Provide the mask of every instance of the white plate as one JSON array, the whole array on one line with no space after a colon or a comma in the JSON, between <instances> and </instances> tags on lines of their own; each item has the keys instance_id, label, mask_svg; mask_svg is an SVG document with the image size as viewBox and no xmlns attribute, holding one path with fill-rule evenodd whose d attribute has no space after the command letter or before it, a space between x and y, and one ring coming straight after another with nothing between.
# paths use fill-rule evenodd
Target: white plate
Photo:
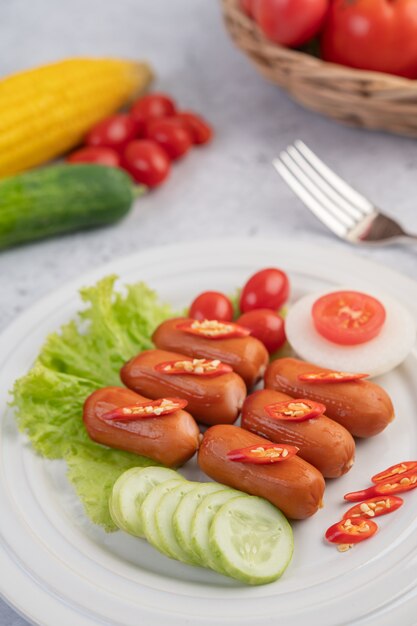
<instances>
[{"instance_id":1,"label":"white plate","mask_svg":"<svg viewBox=\"0 0 417 626\"><path fill-rule=\"evenodd\" d=\"M357 461L350 474L327 483L324 508L312 518L295 524L295 557L280 581L253 589L202 569L184 566L161 555L143 541L118 532L108 535L87 520L80 504L66 480L64 463L39 458L16 429L11 410L6 408L7 393L16 378L27 371L46 335L68 320L80 307L77 289L109 273L117 273L125 283L143 279L174 305L183 306L199 291L210 288L231 292L255 270L272 264L285 268L291 276L293 299L315 289L331 288L341 283L359 289L382 289L402 301L417 315L417 284L393 271L332 248L326 250L310 245L268 240L225 240L153 249L112 263L58 290L23 314L0 338L0 404L2 408L0 461L1 465L0 484L1 571L4 597L29 620L49 626L80 626L105 623L120 626L183 626L187 624L257 625L274 622L288 626L391 625L413 626L417 612L417 522L415 513L416 493L405 495L406 504L395 514L381 518L380 531L373 539L344 554L323 542L323 531L346 510L341 498L344 493L367 485L371 474L395 462L417 458L417 370L415 357L411 355L403 365L380 380L392 396L398 417L383 434L357 445ZM202 478L195 464L187 470L188 476Z\"/></svg>"}]
</instances>

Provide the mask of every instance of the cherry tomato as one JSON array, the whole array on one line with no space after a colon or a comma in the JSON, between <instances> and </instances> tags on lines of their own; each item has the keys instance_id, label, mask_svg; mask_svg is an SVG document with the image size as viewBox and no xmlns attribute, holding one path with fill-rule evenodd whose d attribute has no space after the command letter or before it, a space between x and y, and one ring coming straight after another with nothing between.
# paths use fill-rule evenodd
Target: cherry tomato
<instances>
[{"instance_id":1,"label":"cherry tomato","mask_svg":"<svg viewBox=\"0 0 417 626\"><path fill-rule=\"evenodd\" d=\"M341 345L355 345L364 343L369 341L378 335L385 321L386 314L383 306L376 298L356 291L338 291L320 297L314 304L312 308L313 321L317 331L328 340Z\"/></svg>"},{"instance_id":2,"label":"cherry tomato","mask_svg":"<svg viewBox=\"0 0 417 626\"><path fill-rule=\"evenodd\" d=\"M328 10L329 0L253 0L252 7L252 13L259 26L267 38L277 43L285 46L296 47L308 41L319 32L323 24Z\"/></svg>"},{"instance_id":3,"label":"cherry tomato","mask_svg":"<svg viewBox=\"0 0 417 626\"><path fill-rule=\"evenodd\" d=\"M232 368L227 364L222 363L221 361L216 359L212 360L206 359L182 359L180 360L168 361L159 363L155 366L155 370L161 373L169 375L184 375L207 376L218 376L223 374L233 372Z\"/></svg>"},{"instance_id":4,"label":"cherry tomato","mask_svg":"<svg viewBox=\"0 0 417 626\"><path fill-rule=\"evenodd\" d=\"M130 110L130 114L134 120L138 123L141 132L143 132L146 120L169 117L175 114L176 108L175 103L168 95L161 93L153 93L144 96L135 102Z\"/></svg>"},{"instance_id":5,"label":"cherry tomato","mask_svg":"<svg viewBox=\"0 0 417 626\"><path fill-rule=\"evenodd\" d=\"M257 309L243 314L237 321L239 325L249 329L252 336L263 342L270 355L283 346L286 340L285 329L285 324L283 318L277 313L270 309Z\"/></svg>"},{"instance_id":6,"label":"cherry tomato","mask_svg":"<svg viewBox=\"0 0 417 626\"><path fill-rule=\"evenodd\" d=\"M94 126L87 135L85 141L86 145L97 147L107 147L120 150L124 148L126 144L137 136L138 130L138 125L130 115L126 114L117 114L104 119Z\"/></svg>"},{"instance_id":7,"label":"cherry tomato","mask_svg":"<svg viewBox=\"0 0 417 626\"><path fill-rule=\"evenodd\" d=\"M337 383L354 382L368 377L368 374L360 373L339 372L333 371L326 372L320 372L306 373L298 375L298 380L305 382L312 383Z\"/></svg>"},{"instance_id":8,"label":"cherry tomato","mask_svg":"<svg viewBox=\"0 0 417 626\"><path fill-rule=\"evenodd\" d=\"M163 119L153 120L147 124L146 131L146 137L158 143L167 153L171 159L177 159L184 155L192 147L192 139L191 135L185 127L178 121L174 118L161 118Z\"/></svg>"},{"instance_id":9,"label":"cherry tomato","mask_svg":"<svg viewBox=\"0 0 417 626\"><path fill-rule=\"evenodd\" d=\"M376 523L369 519L357 518L353 519L347 518L333 525L326 531L325 536L328 541L332 543L343 544L351 544L358 543L373 536L377 532L378 527Z\"/></svg>"},{"instance_id":10,"label":"cherry tomato","mask_svg":"<svg viewBox=\"0 0 417 626\"><path fill-rule=\"evenodd\" d=\"M368 499L351 507L343 516L344 519L360 517L365 518L371 518L381 516L393 512L403 505L403 498L392 496L385 497L377 496L376 497Z\"/></svg>"},{"instance_id":11,"label":"cherry tomato","mask_svg":"<svg viewBox=\"0 0 417 626\"><path fill-rule=\"evenodd\" d=\"M167 154L156 142L149 140L137 140L128 144L123 154L123 165L136 181L152 188L161 184L167 177L170 171L170 160Z\"/></svg>"},{"instance_id":12,"label":"cherry tomato","mask_svg":"<svg viewBox=\"0 0 417 626\"><path fill-rule=\"evenodd\" d=\"M213 135L213 131L210 125L200 116L192 112L185 111L179 112L172 118L181 122L189 132L195 145L200 145L205 144L211 141Z\"/></svg>"},{"instance_id":13,"label":"cherry tomato","mask_svg":"<svg viewBox=\"0 0 417 626\"><path fill-rule=\"evenodd\" d=\"M268 309L277 310L284 304L288 297L289 293L289 281L287 275L281 270L274 268L268 268L255 273L247 282L244 286L240 298L240 309L242 314L255 309Z\"/></svg>"},{"instance_id":14,"label":"cherry tomato","mask_svg":"<svg viewBox=\"0 0 417 626\"><path fill-rule=\"evenodd\" d=\"M169 415L186 407L188 403L187 401L179 398L162 398L153 401L151 400L133 405L116 408L100 416L100 419L114 421L120 421L124 422L131 421L135 421L142 419Z\"/></svg>"},{"instance_id":15,"label":"cherry tomato","mask_svg":"<svg viewBox=\"0 0 417 626\"><path fill-rule=\"evenodd\" d=\"M253 0L240 0L239 4L241 9L244 13L250 17L252 17L253 7Z\"/></svg>"},{"instance_id":16,"label":"cherry tomato","mask_svg":"<svg viewBox=\"0 0 417 626\"><path fill-rule=\"evenodd\" d=\"M413 79L417 78L417 0L351 0L332 0L323 33L321 47L323 58L328 61L362 69L391 73Z\"/></svg>"},{"instance_id":17,"label":"cherry tomato","mask_svg":"<svg viewBox=\"0 0 417 626\"><path fill-rule=\"evenodd\" d=\"M231 322L224 322L216 320L205 320L201 321L192 319L180 323L175 327L186 333L204 337L212 340L231 338L246 337L251 333L248 329Z\"/></svg>"},{"instance_id":18,"label":"cherry tomato","mask_svg":"<svg viewBox=\"0 0 417 626\"><path fill-rule=\"evenodd\" d=\"M300 448L293 446L284 444L268 443L268 442L259 446L258 444L244 448L229 451L227 454L227 459L238 462L254 464L269 464L287 460L296 455Z\"/></svg>"},{"instance_id":19,"label":"cherry tomato","mask_svg":"<svg viewBox=\"0 0 417 626\"><path fill-rule=\"evenodd\" d=\"M116 151L110 148L102 147L91 147L89 146L75 151L66 157L66 161L70 163L95 163L103 165L116 167L120 165L121 159L120 154Z\"/></svg>"},{"instance_id":20,"label":"cherry tomato","mask_svg":"<svg viewBox=\"0 0 417 626\"><path fill-rule=\"evenodd\" d=\"M189 317L201 321L207 319L211 320L213 319L221 321L233 321L233 305L229 298L220 292L210 291L202 293L193 300L189 312Z\"/></svg>"},{"instance_id":21,"label":"cherry tomato","mask_svg":"<svg viewBox=\"0 0 417 626\"><path fill-rule=\"evenodd\" d=\"M319 417L325 413L326 408L323 404L304 399L293 399L288 401L273 403L264 407L267 414L272 418L282 420L294 422L300 422Z\"/></svg>"},{"instance_id":22,"label":"cherry tomato","mask_svg":"<svg viewBox=\"0 0 417 626\"><path fill-rule=\"evenodd\" d=\"M408 472L412 470L417 469L417 461L408 461L396 464L377 474L372 477L371 480L374 483L378 483L382 481L387 481L393 478L397 478L398 476Z\"/></svg>"}]
</instances>

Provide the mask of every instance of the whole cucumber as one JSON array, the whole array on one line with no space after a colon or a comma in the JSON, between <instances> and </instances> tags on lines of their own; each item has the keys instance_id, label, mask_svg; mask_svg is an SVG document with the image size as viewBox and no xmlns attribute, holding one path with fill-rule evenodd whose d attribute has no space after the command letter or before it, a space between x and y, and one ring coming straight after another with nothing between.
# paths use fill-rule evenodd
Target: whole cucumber
<instances>
[{"instance_id":1,"label":"whole cucumber","mask_svg":"<svg viewBox=\"0 0 417 626\"><path fill-rule=\"evenodd\" d=\"M0 250L15 245L58 234L109 224L123 217L128 212L137 193L130 177L122 169L93 164L61 164L22 174L0 181Z\"/></svg>"}]
</instances>

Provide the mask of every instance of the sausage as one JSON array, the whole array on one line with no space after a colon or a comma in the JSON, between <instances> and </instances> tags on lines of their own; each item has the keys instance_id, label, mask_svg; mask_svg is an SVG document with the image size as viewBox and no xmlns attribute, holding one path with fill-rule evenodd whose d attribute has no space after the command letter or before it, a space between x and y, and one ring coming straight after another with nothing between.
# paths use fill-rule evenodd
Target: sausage
<instances>
[{"instance_id":1,"label":"sausage","mask_svg":"<svg viewBox=\"0 0 417 626\"><path fill-rule=\"evenodd\" d=\"M265 465L236 462L227 458L227 453L232 450L257 445L265 445L265 439L236 426L228 425L218 425L210 428L205 432L198 454L198 462L201 469L214 480L253 495L263 497L279 508L288 517L294 519L303 519L312 515L321 507L325 484L323 476L316 468L297 456L281 462Z\"/></svg>"},{"instance_id":2,"label":"sausage","mask_svg":"<svg viewBox=\"0 0 417 626\"><path fill-rule=\"evenodd\" d=\"M197 424L190 414L184 410L178 410L171 414L160 417L146 418L128 422L114 421L110 422L100 419L104 414L116 408L131 406L149 400L130 390L119 387L106 387L93 392L84 403L83 420L87 431L91 439L101 444L148 457L167 466L174 467L180 466L193 456L199 446L200 432Z\"/></svg>"},{"instance_id":3,"label":"sausage","mask_svg":"<svg viewBox=\"0 0 417 626\"><path fill-rule=\"evenodd\" d=\"M212 339L189 334L175 327L182 322L186 322L187 318L169 319L158 326L151 338L158 349L177 351L189 356L211 359L218 359L231 366L236 373L244 380L249 389L258 382L264 374L269 361L269 356L265 346L258 340L252 336L218 339Z\"/></svg>"},{"instance_id":4,"label":"sausage","mask_svg":"<svg viewBox=\"0 0 417 626\"><path fill-rule=\"evenodd\" d=\"M182 354L160 350L149 350L141 353L124 365L121 371L121 379L127 387L154 399L163 396L173 396L185 399L188 403L187 409L198 422L209 425L221 423L233 423L237 418L246 396L246 386L242 379L233 371L216 376L172 375L155 370L155 366L160 363L187 358Z\"/></svg>"},{"instance_id":5,"label":"sausage","mask_svg":"<svg viewBox=\"0 0 417 626\"><path fill-rule=\"evenodd\" d=\"M355 446L353 437L343 426L323 415L315 419L310 419L300 422L281 420L269 416L264 407L269 404L292 400L291 396L269 389L265 389L256 392L247 397L242 409L241 423L242 427L273 442L293 445L299 448L298 456L310 463L320 471L325 478L334 478L345 474L354 464Z\"/></svg>"},{"instance_id":6,"label":"sausage","mask_svg":"<svg viewBox=\"0 0 417 626\"><path fill-rule=\"evenodd\" d=\"M382 432L394 418L394 410L390 397L379 385L367 380L361 380L342 383L308 382L298 380L298 376L303 373L328 372L333 371L293 358L284 358L273 361L267 369L265 376L265 387L276 390L294 397L308 399L323 403L326 407L326 415L343 426L355 437L370 437Z\"/></svg>"}]
</instances>

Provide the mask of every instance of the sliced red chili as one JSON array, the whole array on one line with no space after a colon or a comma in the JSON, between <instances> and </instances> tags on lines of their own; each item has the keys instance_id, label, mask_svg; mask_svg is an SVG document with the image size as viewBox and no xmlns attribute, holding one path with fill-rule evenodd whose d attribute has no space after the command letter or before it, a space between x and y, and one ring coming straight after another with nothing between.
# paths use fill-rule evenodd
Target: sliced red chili
<instances>
[{"instance_id":1,"label":"sliced red chili","mask_svg":"<svg viewBox=\"0 0 417 626\"><path fill-rule=\"evenodd\" d=\"M378 517L393 512L403 505L403 498L392 496L387 496L385 497L377 496L366 500L352 507L344 514L343 518L358 518L356 517L369 518Z\"/></svg>"},{"instance_id":2,"label":"sliced red chili","mask_svg":"<svg viewBox=\"0 0 417 626\"><path fill-rule=\"evenodd\" d=\"M310 419L316 418L324 414L326 409L325 405L306 399L292 399L294 400L273 403L265 406L264 409L269 416L276 419L295 422L301 422Z\"/></svg>"},{"instance_id":3,"label":"sliced red chili","mask_svg":"<svg viewBox=\"0 0 417 626\"><path fill-rule=\"evenodd\" d=\"M391 495L402 493L415 489L417 486L417 470L411 470L397 479L377 483L367 489L355 492L352 492L345 494L344 499L348 501L355 502L378 496Z\"/></svg>"},{"instance_id":4,"label":"sliced red chili","mask_svg":"<svg viewBox=\"0 0 417 626\"><path fill-rule=\"evenodd\" d=\"M245 463L258 464L267 464L279 462L287 460L296 455L300 448L294 446L283 444L266 443L259 445L255 445L244 448L232 450L227 453L228 460Z\"/></svg>"},{"instance_id":5,"label":"sliced red chili","mask_svg":"<svg viewBox=\"0 0 417 626\"><path fill-rule=\"evenodd\" d=\"M417 470L417 461L408 461L406 462L398 463L375 475L371 479L372 483L377 483L388 480L392 478L396 478L401 475L415 469Z\"/></svg>"},{"instance_id":6,"label":"sliced red chili","mask_svg":"<svg viewBox=\"0 0 417 626\"><path fill-rule=\"evenodd\" d=\"M163 362L159 363L155 366L155 370L162 373L170 375L184 375L207 376L217 376L232 372L232 368L228 365L223 363L219 360L199 359L183 359L181 360L176 360Z\"/></svg>"},{"instance_id":7,"label":"sliced red chili","mask_svg":"<svg viewBox=\"0 0 417 626\"><path fill-rule=\"evenodd\" d=\"M106 421L124 421L122 422L135 421L140 419L164 416L171 414L186 407L188 403L186 400L178 398L162 398L157 400L144 402L129 406L116 408L104 414L101 418Z\"/></svg>"},{"instance_id":8,"label":"sliced red chili","mask_svg":"<svg viewBox=\"0 0 417 626\"><path fill-rule=\"evenodd\" d=\"M201 321L192 319L180 323L175 327L180 330L187 333L214 340L219 339L245 337L250 335L250 330L232 322L226 322L215 320L205 320Z\"/></svg>"},{"instance_id":9,"label":"sliced red chili","mask_svg":"<svg viewBox=\"0 0 417 626\"><path fill-rule=\"evenodd\" d=\"M325 538L331 543L342 544L353 544L358 543L371 537L377 532L378 528L377 524L370 519L358 518L347 518L340 521L328 528L325 534Z\"/></svg>"},{"instance_id":10,"label":"sliced red chili","mask_svg":"<svg viewBox=\"0 0 417 626\"><path fill-rule=\"evenodd\" d=\"M316 372L306 373L298 375L299 381L314 383L337 383L352 382L360 380L368 377L368 374L361 373L339 372L336 371L332 372Z\"/></svg>"}]
</instances>

